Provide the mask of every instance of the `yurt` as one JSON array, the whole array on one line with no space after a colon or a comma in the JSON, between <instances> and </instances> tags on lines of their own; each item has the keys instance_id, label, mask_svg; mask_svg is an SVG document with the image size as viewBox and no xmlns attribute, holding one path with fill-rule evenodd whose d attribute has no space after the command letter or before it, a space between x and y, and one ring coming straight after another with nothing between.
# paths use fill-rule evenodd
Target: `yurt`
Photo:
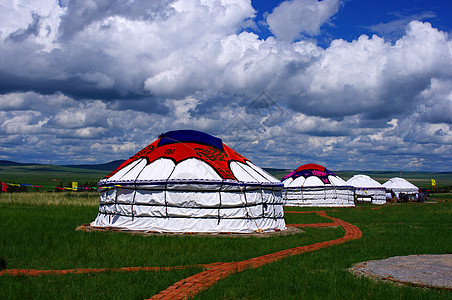
<instances>
[{"instance_id":1,"label":"yurt","mask_svg":"<svg viewBox=\"0 0 452 300\"><path fill-rule=\"evenodd\" d=\"M358 175L354 175L353 177L346 181L347 185L355 187L355 195L358 202L369 202L373 204L386 204L386 190L384 186L378 182L367 175L360 174Z\"/></svg>"},{"instance_id":2,"label":"yurt","mask_svg":"<svg viewBox=\"0 0 452 300\"><path fill-rule=\"evenodd\" d=\"M400 193L403 193L408 196L409 199L417 199L419 190L420 189L408 181L402 178L398 177L395 177L390 179L384 183L383 184L387 191L392 192L394 193L396 197L400 199Z\"/></svg>"},{"instance_id":3,"label":"yurt","mask_svg":"<svg viewBox=\"0 0 452 300\"><path fill-rule=\"evenodd\" d=\"M350 186L341 178L321 165L313 164L306 164L299 167L285 176L282 180L284 184L284 190L283 194L284 200L286 206L318 206L341 207L354 206L354 187Z\"/></svg>"},{"instance_id":4,"label":"yurt","mask_svg":"<svg viewBox=\"0 0 452 300\"><path fill-rule=\"evenodd\" d=\"M190 130L180 130L163 133L152 143L127 160L114 171L98 182L100 193L100 206L98 216L90 225L95 228L114 228L125 230L168 233L246 233L285 230L282 194L283 184L278 180L224 144L221 139L202 132Z\"/></svg>"}]
</instances>

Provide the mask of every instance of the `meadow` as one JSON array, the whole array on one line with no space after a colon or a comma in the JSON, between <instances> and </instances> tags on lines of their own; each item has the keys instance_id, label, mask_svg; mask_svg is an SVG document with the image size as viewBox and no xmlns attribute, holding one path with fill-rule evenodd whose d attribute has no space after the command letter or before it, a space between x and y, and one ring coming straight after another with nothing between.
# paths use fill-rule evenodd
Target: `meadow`
<instances>
[{"instance_id":1,"label":"meadow","mask_svg":"<svg viewBox=\"0 0 452 300\"><path fill-rule=\"evenodd\" d=\"M342 237L345 231L339 227L317 228L303 228L304 232L262 238L252 237L177 235L172 236L158 235L146 236L115 232L87 232L74 230L80 225L95 220L98 208L98 194L94 192L32 192L26 193L0 193L0 268L5 269L34 269L45 270L79 268L100 268L154 266L181 266L222 262L239 261L286 249ZM360 299L405 298L428 299L451 299L452 292L447 290L407 286L356 277L346 270L361 261L413 254L452 254L452 194L434 194L432 203L408 203L387 205L377 210L371 209L371 205L362 204L354 208L286 208L286 210L325 210L329 216L336 217L359 227L363 233L363 238L312 252L292 256L256 269L250 269L230 276L197 295L196 299L314 299L335 298ZM200 272L203 268L196 266L178 270L128 273L110 271L92 274L51 275L30 277L5 275L0 277L0 299L42 298L85 299L141 299L148 298L182 279ZM314 214L286 214L286 223L317 223L330 221Z\"/></svg>"},{"instance_id":2,"label":"meadow","mask_svg":"<svg viewBox=\"0 0 452 300\"><path fill-rule=\"evenodd\" d=\"M44 165L22 164L0 161L0 181L9 183L18 184L25 183L33 185L42 185L49 188L38 189L28 188L28 191L35 191L52 190L52 187L70 187L73 180L78 182L80 186L95 187L97 182L117 167L121 161L98 165L63 166L55 165ZM408 180L419 187L428 188L432 188L431 179L435 179L438 188L447 188L452 189L452 172L422 172L408 171L402 173L402 177ZM400 171L339 171L331 170L345 180L347 180L357 174L365 174L382 183L391 178L400 176ZM289 169L265 168L265 170L280 180L292 170Z\"/></svg>"}]
</instances>

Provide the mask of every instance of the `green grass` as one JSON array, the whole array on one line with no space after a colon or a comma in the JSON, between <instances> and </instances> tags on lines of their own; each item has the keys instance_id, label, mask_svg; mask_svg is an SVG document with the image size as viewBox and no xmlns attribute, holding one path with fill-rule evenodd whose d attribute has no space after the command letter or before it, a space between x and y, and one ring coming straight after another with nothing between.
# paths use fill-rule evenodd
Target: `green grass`
<instances>
[{"instance_id":1,"label":"green grass","mask_svg":"<svg viewBox=\"0 0 452 300\"><path fill-rule=\"evenodd\" d=\"M432 200L443 201L452 201L452 193L443 193L439 194L439 193L437 194L432 194L431 196Z\"/></svg>"},{"instance_id":2,"label":"green grass","mask_svg":"<svg viewBox=\"0 0 452 300\"><path fill-rule=\"evenodd\" d=\"M34 206L39 205L59 205L82 206L89 206L98 208L99 202L99 194L95 192L28 192L26 193L0 193L0 204L13 204L15 205L22 204Z\"/></svg>"},{"instance_id":3,"label":"green grass","mask_svg":"<svg viewBox=\"0 0 452 300\"><path fill-rule=\"evenodd\" d=\"M133 235L125 233L82 232L74 230L78 225L94 220L97 213L97 208L89 208L69 206L39 206L33 207L21 205L0 205L2 219L6 221L0 225L2 232L1 242L5 247L2 251L9 268L25 268L48 269L111 267L144 266L169 266L242 260L269 253L310 243L340 237L342 233L341 229L333 228L318 233L311 229L308 233L283 236L260 238L239 238L195 236L149 236Z\"/></svg>"},{"instance_id":4,"label":"green grass","mask_svg":"<svg viewBox=\"0 0 452 300\"><path fill-rule=\"evenodd\" d=\"M17 268L52 269L149 266L172 266L219 262L238 261L289 248L343 237L343 228L306 228L304 233L292 235L259 238L188 236L145 236L122 233L82 232L74 229L81 224L91 222L97 215L98 196L90 193L22 193L18 194L0 194L0 259L5 260L7 269ZM219 282L197 297L204 299L243 299L358 298L374 299L389 298L446 299L452 296L450 291L400 286L355 277L345 270L360 261L385 258L398 255L444 253L452 253L452 201L443 201L434 204L408 203L388 206L378 210L371 210L369 204L347 209L325 209L328 215L337 217L358 226L363 232L363 237L359 240L284 259L255 270L249 270L233 275ZM149 297L179 280L199 272L199 267L184 270L157 272L117 273L112 272L87 275L55 275L32 277L0 277L0 299L43 298L64 298L68 299L95 298L141 299ZM287 223L314 223L331 221L310 213L306 214L286 214ZM312 208L287 208L291 210L315 210ZM444 200L451 198L445 193Z\"/></svg>"},{"instance_id":5,"label":"green grass","mask_svg":"<svg viewBox=\"0 0 452 300\"><path fill-rule=\"evenodd\" d=\"M18 277L13 277L7 276L0 279L0 297L3 299L146 299L164 289L173 283L202 271L200 268L192 268L183 270L156 272L136 272L132 273L112 272L99 273L86 275L81 274L29 277L24 276Z\"/></svg>"},{"instance_id":6,"label":"green grass","mask_svg":"<svg viewBox=\"0 0 452 300\"><path fill-rule=\"evenodd\" d=\"M0 166L0 181L9 183L22 184L41 185L53 187L59 186L62 184L65 186L70 186L71 182L75 181L79 183L79 187L86 184L90 186L95 186L98 181L107 175L109 171L96 170L76 168L53 165L26 165L22 166Z\"/></svg>"},{"instance_id":7,"label":"green grass","mask_svg":"<svg viewBox=\"0 0 452 300\"><path fill-rule=\"evenodd\" d=\"M386 258L396 256L418 254L443 254L452 253L452 208L451 203L435 204L424 204L410 203L401 205L395 205L377 210L363 209L329 209L328 215L340 218L358 226L363 232L363 237L359 240L293 257L267 265L257 270L249 270L231 276L199 295L199 299L269 299L273 298L284 299L391 299L451 299L452 295L450 291L397 285L353 276L346 270L354 264L362 261Z\"/></svg>"},{"instance_id":8,"label":"green grass","mask_svg":"<svg viewBox=\"0 0 452 300\"><path fill-rule=\"evenodd\" d=\"M286 222L289 224L296 224L301 221L301 222L305 224L308 223L332 223L333 221L329 219L320 216L315 213L305 213L301 214L295 213L286 213L285 216ZM301 211L301 209L298 209L294 207L290 207L285 209L285 211ZM314 208L310 207L308 208L304 208L304 211L310 211Z\"/></svg>"}]
</instances>

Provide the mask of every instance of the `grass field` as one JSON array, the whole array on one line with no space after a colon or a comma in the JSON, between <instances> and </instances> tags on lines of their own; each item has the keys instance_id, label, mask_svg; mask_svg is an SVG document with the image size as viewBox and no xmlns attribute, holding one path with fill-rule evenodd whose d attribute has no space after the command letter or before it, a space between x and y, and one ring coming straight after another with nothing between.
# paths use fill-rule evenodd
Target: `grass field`
<instances>
[{"instance_id":1,"label":"grass field","mask_svg":"<svg viewBox=\"0 0 452 300\"><path fill-rule=\"evenodd\" d=\"M79 182L80 186L88 185L91 186L95 186L98 181L107 175L110 171L100 170L95 170L75 168L52 165L27 165L23 166L0 166L0 181L17 184L27 183L33 185L40 185L56 187L57 186L70 186L71 182L74 181Z\"/></svg>"},{"instance_id":2,"label":"grass field","mask_svg":"<svg viewBox=\"0 0 452 300\"><path fill-rule=\"evenodd\" d=\"M81 232L74 229L81 224L93 221L97 214L98 198L97 193L2 193L0 197L0 257L5 269L53 269L152 266L173 266L238 261L298 246L342 237L344 233L341 228L305 228L303 233L262 238L252 237L242 238L198 236L142 236L123 233ZM346 270L358 262L400 255L452 253L452 195L434 195L441 201L433 203L408 203L386 206L378 210L371 210L369 205L361 205L355 208L341 209L325 209L328 214L358 226L363 232L363 238L339 245L287 258L254 270L248 270L231 275L195 297L202 299L287 299L314 298L380 299L384 298L451 299L452 291L396 285L353 276ZM49 298L77 299L81 298L138 299L148 298L178 281L201 271L199 267L178 270L154 272L80 274L27 277L0 276L0 299ZM313 223L329 221L314 214L286 214L286 223ZM312 208L304 208L300 210L315 210Z\"/></svg>"},{"instance_id":3,"label":"grass field","mask_svg":"<svg viewBox=\"0 0 452 300\"><path fill-rule=\"evenodd\" d=\"M86 169L78 167L73 167L53 165L0 165L0 181L17 184L25 183L33 185L41 185L54 187L59 186L70 187L72 181L78 182L80 186L95 186L98 181L115 169L109 169L104 165L99 166L100 169ZM452 172L402 172L403 177L419 187L431 188L431 179L435 179L438 187L452 187ZM396 171L333 171L346 180L357 174L365 174L382 183L393 177L399 177L400 172ZM292 170L284 169L267 168L266 170L280 180Z\"/></svg>"}]
</instances>

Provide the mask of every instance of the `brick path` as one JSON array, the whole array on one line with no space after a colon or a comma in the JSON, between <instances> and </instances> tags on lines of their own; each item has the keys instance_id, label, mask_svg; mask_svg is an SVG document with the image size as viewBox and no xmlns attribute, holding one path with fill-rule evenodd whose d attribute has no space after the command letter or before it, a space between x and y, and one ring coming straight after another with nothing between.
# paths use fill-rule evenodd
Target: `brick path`
<instances>
[{"instance_id":1,"label":"brick path","mask_svg":"<svg viewBox=\"0 0 452 300\"><path fill-rule=\"evenodd\" d=\"M238 262L220 263L202 272L184 279L178 282L150 298L151 299L183 299L194 296L200 292L208 288L220 280L225 278L234 273L240 272L246 269L253 269L258 268L269 263L277 261L289 256L310 252L323 248L343 243L352 240L362 238L362 231L357 227L351 224L336 218L328 216L324 211L316 211L317 215L333 220L333 223L301 224L291 224L288 226L301 227L318 227L341 226L345 229L345 234L342 238L284 250L242 261ZM309 213L307 212L295 212L287 211L284 213Z\"/></svg>"},{"instance_id":2,"label":"brick path","mask_svg":"<svg viewBox=\"0 0 452 300\"><path fill-rule=\"evenodd\" d=\"M202 291L207 289L217 282L233 274L248 269L255 269L267 264L280 260L287 257L317 250L323 248L339 244L362 237L362 233L359 228L351 224L336 218L328 216L324 211L307 212L291 211L287 211L284 213L315 213L320 216L334 221L329 223L299 224L288 224L288 226L297 227L333 227L342 226L346 233L343 237L333 240L321 242L309 245L292 248L238 262L217 263L194 265L167 267L134 267L89 269L82 268L61 270L44 270L22 269L4 270L0 272L0 275L8 275L17 276L24 275L28 276L94 273L109 271L125 272L144 271L164 271L196 267L202 267L206 270L177 282L173 285L150 298L151 299L183 299L194 296Z\"/></svg>"},{"instance_id":3,"label":"brick path","mask_svg":"<svg viewBox=\"0 0 452 300\"><path fill-rule=\"evenodd\" d=\"M6 270L0 271L0 276L4 275L19 276L61 275L68 274L86 274L106 272L125 272L148 271L166 271L184 269L195 267L210 268L214 266L219 263L211 263L213 264L208 264L188 265L184 266L162 267L132 267L110 268L78 268L59 270L46 270L24 269L16 269Z\"/></svg>"}]
</instances>

